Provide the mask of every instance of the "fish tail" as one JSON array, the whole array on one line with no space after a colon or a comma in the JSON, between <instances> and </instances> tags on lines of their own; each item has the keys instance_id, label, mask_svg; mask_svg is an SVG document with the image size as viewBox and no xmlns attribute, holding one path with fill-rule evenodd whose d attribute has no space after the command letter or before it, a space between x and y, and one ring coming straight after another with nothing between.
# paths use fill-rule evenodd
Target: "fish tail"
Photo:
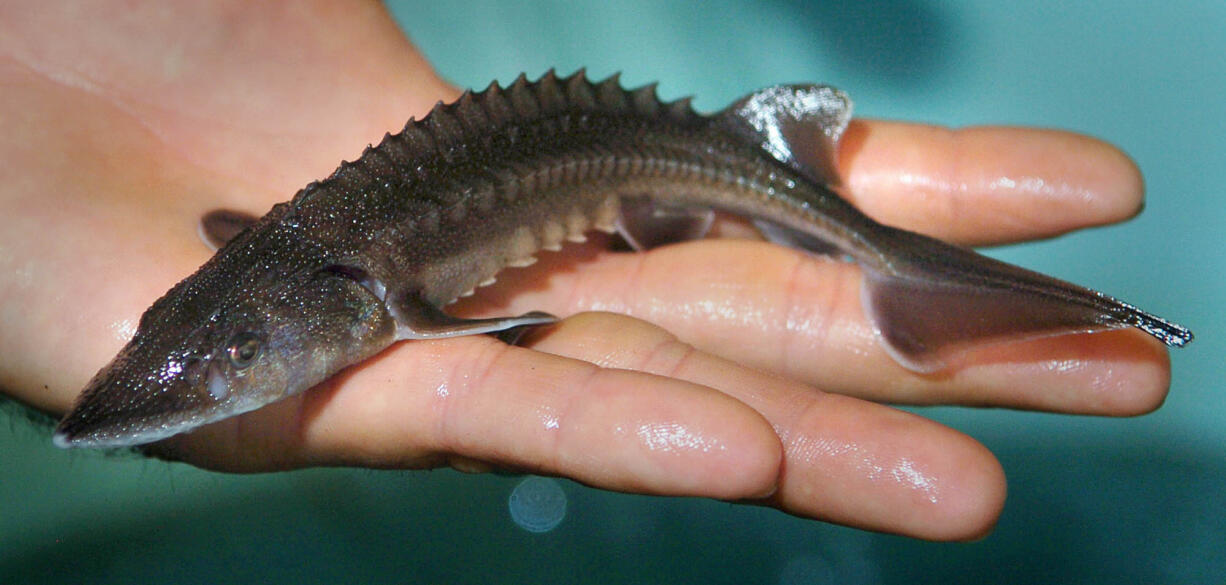
<instances>
[{"instance_id":1,"label":"fish tail","mask_svg":"<svg viewBox=\"0 0 1226 585\"><path fill-rule=\"evenodd\" d=\"M818 187L798 207L821 210L842 225L842 234L825 233L814 224L778 218L755 220L760 232L774 242L820 254L835 251L854 257L866 272L861 296L864 308L887 352L905 368L926 373L944 368L950 356L974 344L1134 326L1175 348L1192 341L1191 331L1104 294L996 260L926 236L878 224L836 196L840 181L836 163L838 144L851 119L852 103L843 92L824 85L786 85L767 88L744 97L719 114L718 119ZM787 196L806 197L802 190Z\"/></svg>"},{"instance_id":2,"label":"fish tail","mask_svg":"<svg viewBox=\"0 0 1226 585\"><path fill-rule=\"evenodd\" d=\"M893 252L888 263L866 263L861 297L866 314L877 330L884 347L899 364L916 371L929 372L943 368L948 358L969 345L1128 327L1138 328L1172 347L1184 346L1194 338L1188 329L1102 293L1003 262L918 234L886 227Z\"/></svg>"}]
</instances>

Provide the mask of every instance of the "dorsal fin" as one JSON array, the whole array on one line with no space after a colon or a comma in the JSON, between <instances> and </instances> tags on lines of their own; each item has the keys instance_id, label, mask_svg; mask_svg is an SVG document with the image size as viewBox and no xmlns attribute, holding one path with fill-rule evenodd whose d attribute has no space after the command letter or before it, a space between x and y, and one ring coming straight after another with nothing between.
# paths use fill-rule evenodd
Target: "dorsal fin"
<instances>
[{"instance_id":1,"label":"dorsal fin","mask_svg":"<svg viewBox=\"0 0 1226 585\"><path fill-rule=\"evenodd\" d=\"M845 93L832 87L821 85L782 85L767 88L753 93L735 102L717 115L735 130L750 137L775 158L819 184L837 185L841 182L837 170L837 145L852 117L852 102Z\"/></svg>"}]
</instances>

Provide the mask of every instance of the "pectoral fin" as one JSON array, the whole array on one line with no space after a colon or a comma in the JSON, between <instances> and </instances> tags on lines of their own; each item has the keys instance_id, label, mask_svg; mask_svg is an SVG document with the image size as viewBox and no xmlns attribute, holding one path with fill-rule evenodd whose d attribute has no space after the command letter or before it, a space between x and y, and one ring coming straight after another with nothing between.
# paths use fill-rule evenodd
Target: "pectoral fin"
<instances>
[{"instance_id":1,"label":"pectoral fin","mask_svg":"<svg viewBox=\"0 0 1226 585\"><path fill-rule=\"evenodd\" d=\"M540 311L534 311L515 317L505 317L478 319L465 319L452 316L415 296L408 296L395 303L391 312L397 322L397 339L431 339L480 334L507 332L498 338L513 341L518 339L522 332L509 332L516 328L548 324L558 321L557 317Z\"/></svg>"}]
</instances>

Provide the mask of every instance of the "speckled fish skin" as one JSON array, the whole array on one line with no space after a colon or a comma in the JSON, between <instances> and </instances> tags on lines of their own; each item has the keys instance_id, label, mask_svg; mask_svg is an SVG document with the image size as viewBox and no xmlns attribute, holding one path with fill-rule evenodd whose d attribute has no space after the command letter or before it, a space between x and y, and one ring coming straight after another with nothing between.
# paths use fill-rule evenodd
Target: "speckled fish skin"
<instances>
[{"instance_id":1,"label":"speckled fish skin","mask_svg":"<svg viewBox=\"0 0 1226 585\"><path fill-rule=\"evenodd\" d=\"M1176 347L1192 339L1187 330L1096 292L1009 265L926 237L875 223L841 198L834 156L851 114L851 102L837 89L814 85L777 86L759 91L710 116L694 113L687 100L661 103L652 86L625 91L615 77L593 84L580 72L562 79L551 72L533 83L522 76L507 89L496 84L435 110L338 169L330 178L310 185L233 238L210 261L159 299L144 315L132 340L87 386L54 435L58 446L111 447L148 443L251 410L302 391L401 340L495 332L554 321L543 312L499 319L465 320L447 316L440 308L491 280L505 267L527 265L540 249L553 250L591 230L618 231L640 249L702 236L714 209L752 218L770 240L816 252L837 251L865 268L864 304L884 346L902 365L921 372L939 369L950 354L973 342L1135 326Z\"/></svg>"}]
</instances>

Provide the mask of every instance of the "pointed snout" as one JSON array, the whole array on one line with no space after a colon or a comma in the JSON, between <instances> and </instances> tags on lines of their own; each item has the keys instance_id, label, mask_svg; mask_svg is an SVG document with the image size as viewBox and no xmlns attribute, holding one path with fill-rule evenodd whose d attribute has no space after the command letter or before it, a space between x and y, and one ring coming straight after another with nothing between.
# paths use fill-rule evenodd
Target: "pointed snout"
<instances>
[{"instance_id":1,"label":"pointed snout","mask_svg":"<svg viewBox=\"0 0 1226 585\"><path fill-rule=\"evenodd\" d=\"M199 412L207 406L207 400L191 382L199 377L192 371L200 365L196 362L167 360L154 369L134 367L142 360L133 359L131 348L126 348L113 362L97 374L88 384L69 413L60 421L53 435L54 444L62 448L87 447L124 447L153 442L198 425Z\"/></svg>"}]
</instances>

